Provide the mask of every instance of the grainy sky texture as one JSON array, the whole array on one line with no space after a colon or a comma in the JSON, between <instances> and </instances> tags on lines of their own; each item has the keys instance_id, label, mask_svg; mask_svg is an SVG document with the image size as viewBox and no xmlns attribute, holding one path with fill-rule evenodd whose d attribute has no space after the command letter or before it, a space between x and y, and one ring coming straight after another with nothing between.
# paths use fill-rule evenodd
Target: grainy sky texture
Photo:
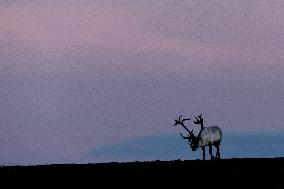
<instances>
[{"instance_id":1,"label":"grainy sky texture","mask_svg":"<svg viewBox=\"0 0 284 189\"><path fill-rule=\"evenodd\" d=\"M14 164L78 163L182 158L189 159L191 155L200 156L201 152L190 152L178 135L181 129L172 127L174 120L180 114L191 118L200 113L204 114L205 126L218 125L224 130L225 142L223 151L224 157L284 156L283 146L284 116L284 2L280 0L218 0L210 1L190 0L172 1L162 0L150 1L122 0L118 1L64 0L21 0L0 0L0 164ZM271 144L270 151L247 150L261 145ZM180 154L173 145L184 145L184 153ZM187 126L199 131L191 122ZM255 137L255 141L245 140Z\"/></svg>"}]
</instances>

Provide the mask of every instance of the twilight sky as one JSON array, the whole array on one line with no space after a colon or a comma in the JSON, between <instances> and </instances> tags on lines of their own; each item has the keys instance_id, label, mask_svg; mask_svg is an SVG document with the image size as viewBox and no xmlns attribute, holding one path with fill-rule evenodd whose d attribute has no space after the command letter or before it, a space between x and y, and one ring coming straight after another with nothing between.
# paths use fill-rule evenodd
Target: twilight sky
<instances>
[{"instance_id":1,"label":"twilight sky","mask_svg":"<svg viewBox=\"0 0 284 189\"><path fill-rule=\"evenodd\" d=\"M129 0L112 1L70 0L0 0L0 164L8 165L23 164L70 163L88 163L117 161L189 159L201 157L201 151L193 152L188 150L186 142L179 137L179 132L185 132L180 128L172 127L175 118L182 114L186 117L193 117L200 113L204 115L205 126L218 125L223 129L224 139L220 154L227 158L236 157L267 157L284 156L284 2L280 0L221 0L211 1L189 0L173 1L161 0L151 1ZM187 125L197 133L199 129L189 121Z\"/></svg>"}]
</instances>

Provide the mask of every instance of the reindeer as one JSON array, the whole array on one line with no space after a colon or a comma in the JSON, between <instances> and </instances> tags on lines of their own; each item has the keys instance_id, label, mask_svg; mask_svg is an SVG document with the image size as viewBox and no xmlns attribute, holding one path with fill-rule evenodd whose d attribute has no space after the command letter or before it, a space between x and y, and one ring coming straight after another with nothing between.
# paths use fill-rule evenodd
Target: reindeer
<instances>
[{"instance_id":1,"label":"reindeer","mask_svg":"<svg viewBox=\"0 0 284 189\"><path fill-rule=\"evenodd\" d=\"M218 159L220 159L220 153L219 148L221 141L222 135L222 131L219 127L215 126L205 127L203 125L203 121L202 114L197 117L194 118L197 119L193 122L198 125L198 124L202 125L199 133L197 137L193 134L193 130L190 131L183 123L183 121L187 120L191 120L189 119L183 119L181 122L180 119L182 115L179 118L179 120L175 120L175 124L174 126L178 125L182 125L187 131L188 132L188 136L186 137L184 136L180 133L183 139L187 139L192 151L196 151L197 148L201 147L203 152L203 160L205 160L205 146L209 146L209 153L211 157L211 159L214 159L214 156L212 154L212 145L213 145L217 148L216 157Z\"/></svg>"}]
</instances>

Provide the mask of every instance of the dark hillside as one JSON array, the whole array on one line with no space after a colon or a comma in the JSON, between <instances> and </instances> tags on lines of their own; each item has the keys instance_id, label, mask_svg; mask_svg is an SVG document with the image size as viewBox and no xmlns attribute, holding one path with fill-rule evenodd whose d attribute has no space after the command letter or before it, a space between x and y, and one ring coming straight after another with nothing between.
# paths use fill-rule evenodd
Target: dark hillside
<instances>
[{"instance_id":1,"label":"dark hillside","mask_svg":"<svg viewBox=\"0 0 284 189\"><path fill-rule=\"evenodd\" d=\"M143 162L118 163L84 164L41 165L37 166L5 166L0 168L1 185L7 187L18 186L22 187L26 186L28 187L35 186L52 188L57 186L66 187L72 186L94 188L99 185L101 189L107 186L123 187L126 186L174 186L178 187L181 186L189 188L196 186L202 188L209 186L216 188L229 188L233 187L252 188L284 188L284 158L258 159L228 159L212 161L209 160L205 161L198 160L192 161L165 161Z\"/></svg>"}]
</instances>

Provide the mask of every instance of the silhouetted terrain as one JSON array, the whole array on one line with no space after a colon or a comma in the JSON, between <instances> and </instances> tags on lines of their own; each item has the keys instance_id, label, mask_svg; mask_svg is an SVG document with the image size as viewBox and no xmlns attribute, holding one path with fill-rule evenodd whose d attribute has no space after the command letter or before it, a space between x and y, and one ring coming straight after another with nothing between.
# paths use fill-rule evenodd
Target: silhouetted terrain
<instances>
[{"instance_id":1,"label":"silhouetted terrain","mask_svg":"<svg viewBox=\"0 0 284 189\"><path fill-rule=\"evenodd\" d=\"M66 187L72 186L94 188L100 186L99 188L104 188L108 186L116 187L137 186L149 187L154 186L168 186L177 187L182 186L188 188L195 186L202 188L209 186L216 188L230 188L234 187L247 188L284 188L284 158L265 158L258 159L252 158L250 159L228 159L211 161L209 160L204 161L200 160L180 161L181 160L169 161L137 162L123 163L78 164L38 165L40 166L5 166L0 168L0 174L1 181L0 186L4 186L8 187L17 186L23 187L24 186L49 187L51 188L55 186Z\"/></svg>"}]
</instances>

